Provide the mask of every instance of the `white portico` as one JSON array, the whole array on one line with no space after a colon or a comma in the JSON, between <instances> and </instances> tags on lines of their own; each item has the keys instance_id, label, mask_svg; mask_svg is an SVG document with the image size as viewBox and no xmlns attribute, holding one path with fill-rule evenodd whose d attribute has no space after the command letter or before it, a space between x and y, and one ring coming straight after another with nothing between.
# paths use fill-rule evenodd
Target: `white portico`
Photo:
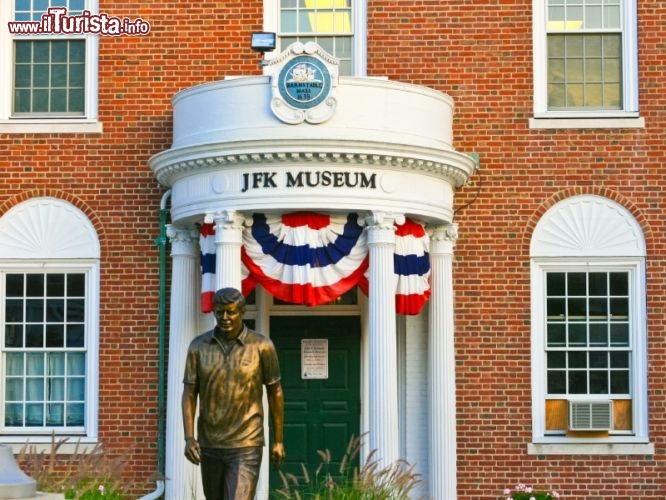
<instances>
[{"instance_id":1,"label":"white portico","mask_svg":"<svg viewBox=\"0 0 666 500\"><path fill-rule=\"evenodd\" d=\"M428 229L431 291L424 329L427 398L423 410L428 428L428 449L420 465L432 499L452 499L456 494L455 388L452 259L457 229L452 220L455 189L463 186L476 167L474 159L452 148L453 101L446 95L427 88L375 78L338 77L335 61L314 45L295 44L265 67L265 75L230 79L186 89L174 97L173 143L170 149L154 156L149 163L160 183L171 190L172 281L167 400L166 499L189 498L197 473L183 457L183 436L180 408L184 354L191 339L200 332L198 305L201 284L197 225L206 219L215 223L215 285L241 288L243 232L254 213L277 214L303 211L330 214L356 213L364 226L368 256L368 294L365 331L366 351L363 369L367 390L362 391L362 430L368 433L367 444L386 465L400 458L400 432L409 432L399 425L395 289L393 262L396 226L409 218L422 224ZM261 495L266 495L268 484L260 484Z\"/></svg>"}]
</instances>

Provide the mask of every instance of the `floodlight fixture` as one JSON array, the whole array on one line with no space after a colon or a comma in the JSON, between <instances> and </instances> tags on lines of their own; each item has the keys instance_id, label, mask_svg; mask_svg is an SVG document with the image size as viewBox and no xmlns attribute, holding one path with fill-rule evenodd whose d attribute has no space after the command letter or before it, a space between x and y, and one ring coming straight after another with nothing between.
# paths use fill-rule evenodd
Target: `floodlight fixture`
<instances>
[{"instance_id":1,"label":"floodlight fixture","mask_svg":"<svg viewBox=\"0 0 666 500\"><path fill-rule=\"evenodd\" d=\"M273 51L276 47L276 33L272 32L253 32L251 36L251 46L252 50L262 53Z\"/></svg>"}]
</instances>

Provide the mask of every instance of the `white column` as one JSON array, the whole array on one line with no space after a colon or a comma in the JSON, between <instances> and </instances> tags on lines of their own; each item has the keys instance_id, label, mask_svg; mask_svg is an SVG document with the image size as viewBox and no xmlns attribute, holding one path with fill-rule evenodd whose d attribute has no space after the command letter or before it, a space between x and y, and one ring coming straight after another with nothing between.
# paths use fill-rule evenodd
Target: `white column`
<instances>
[{"instance_id":1,"label":"white column","mask_svg":"<svg viewBox=\"0 0 666 500\"><path fill-rule=\"evenodd\" d=\"M237 212L233 210L228 210L214 214L215 227L216 257L216 279L217 289L227 287L231 287L241 290L241 257L242 233L244 218Z\"/></svg>"},{"instance_id":2,"label":"white column","mask_svg":"<svg viewBox=\"0 0 666 500\"><path fill-rule=\"evenodd\" d=\"M198 275L200 267L198 239L198 233L194 227L185 228L169 225L166 230L171 242L172 270L168 366L166 424L166 438L165 471L166 480L165 499L172 500L202 498L203 492L201 487L199 468L187 461L184 455L184 436L181 407L182 383L187 349L191 340L197 335L198 305Z\"/></svg>"},{"instance_id":3,"label":"white column","mask_svg":"<svg viewBox=\"0 0 666 500\"><path fill-rule=\"evenodd\" d=\"M369 337L369 450L375 451L381 466L393 465L399 458L398 389L397 384L397 349L395 311L395 299L396 281L394 273L395 223L404 223L404 216L380 212L376 212L366 218L366 228L369 251L368 333Z\"/></svg>"},{"instance_id":4,"label":"white column","mask_svg":"<svg viewBox=\"0 0 666 500\"><path fill-rule=\"evenodd\" d=\"M454 500L457 496L456 457L456 406L455 383L454 322L454 306L452 269L453 249L457 235L457 224L447 224L432 228L430 236L431 293L429 304L428 368L429 384L429 427L430 435L429 474L430 498Z\"/></svg>"}]
</instances>

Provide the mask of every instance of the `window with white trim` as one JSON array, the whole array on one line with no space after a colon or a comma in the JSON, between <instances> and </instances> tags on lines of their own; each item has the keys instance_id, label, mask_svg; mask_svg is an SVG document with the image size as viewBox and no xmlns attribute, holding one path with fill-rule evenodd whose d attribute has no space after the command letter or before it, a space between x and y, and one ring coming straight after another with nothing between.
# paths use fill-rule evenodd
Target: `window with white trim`
<instances>
[{"instance_id":1,"label":"window with white trim","mask_svg":"<svg viewBox=\"0 0 666 500\"><path fill-rule=\"evenodd\" d=\"M24 272L3 271L4 311L4 340L3 344L5 389L3 407L5 432L40 432L65 431L69 433L81 433L85 432L86 330L86 272L79 272Z\"/></svg>"},{"instance_id":2,"label":"window with white trim","mask_svg":"<svg viewBox=\"0 0 666 500\"><path fill-rule=\"evenodd\" d=\"M580 195L561 201L546 212L536 227L531 244L532 272L532 374L533 396L533 444L579 444L581 454L589 444L647 443L647 391L645 273L645 246L642 231L632 215L619 204L600 196ZM590 414L600 409L598 420L593 413L589 424L582 424L571 416L582 409ZM538 453L549 452L546 447Z\"/></svg>"},{"instance_id":3,"label":"window with white trim","mask_svg":"<svg viewBox=\"0 0 666 500\"><path fill-rule=\"evenodd\" d=\"M637 25L636 0L533 0L533 12L535 117L625 117L638 116Z\"/></svg>"},{"instance_id":4,"label":"window with white trim","mask_svg":"<svg viewBox=\"0 0 666 500\"><path fill-rule=\"evenodd\" d=\"M93 440L97 438L98 378L98 351L99 243L93 226L82 212L65 201L49 198L36 198L17 205L0 218L0 443L24 443L28 437L31 443L49 442L52 434Z\"/></svg>"},{"instance_id":5,"label":"window with white trim","mask_svg":"<svg viewBox=\"0 0 666 500\"><path fill-rule=\"evenodd\" d=\"M11 69L0 76L0 125L3 131L41 131L46 123L50 128L44 131L59 131L60 124L63 132L76 131L100 131L98 126L84 126L97 120L98 36L89 34L45 34L13 33L5 26L0 35L0 48L4 59L11 62ZM50 7L65 7L67 16L81 15L84 11L97 12L97 0L12 0L0 3L0 13L3 18L22 23L40 21Z\"/></svg>"},{"instance_id":6,"label":"window with white trim","mask_svg":"<svg viewBox=\"0 0 666 500\"><path fill-rule=\"evenodd\" d=\"M365 36L366 0L286 0L272 1L264 0L264 29L278 33L279 50L284 50L292 43L298 41L304 43L311 41L318 43L324 50L340 60L339 75L365 75L367 58L365 53L366 41Z\"/></svg>"}]
</instances>

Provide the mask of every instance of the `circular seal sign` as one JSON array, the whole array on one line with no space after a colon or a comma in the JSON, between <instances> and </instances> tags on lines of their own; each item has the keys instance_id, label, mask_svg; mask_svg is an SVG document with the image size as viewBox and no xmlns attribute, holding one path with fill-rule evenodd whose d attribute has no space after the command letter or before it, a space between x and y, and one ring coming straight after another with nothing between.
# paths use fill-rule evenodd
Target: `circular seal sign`
<instances>
[{"instance_id":1,"label":"circular seal sign","mask_svg":"<svg viewBox=\"0 0 666 500\"><path fill-rule=\"evenodd\" d=\"M331 76L327 68L319 59L309 56L299 56L288 62L279 73L278 82L278 89L281 96L288 105L298 109L308 109L318 106L328 97L331 89Z\"/></svg>"}]
</instances>

